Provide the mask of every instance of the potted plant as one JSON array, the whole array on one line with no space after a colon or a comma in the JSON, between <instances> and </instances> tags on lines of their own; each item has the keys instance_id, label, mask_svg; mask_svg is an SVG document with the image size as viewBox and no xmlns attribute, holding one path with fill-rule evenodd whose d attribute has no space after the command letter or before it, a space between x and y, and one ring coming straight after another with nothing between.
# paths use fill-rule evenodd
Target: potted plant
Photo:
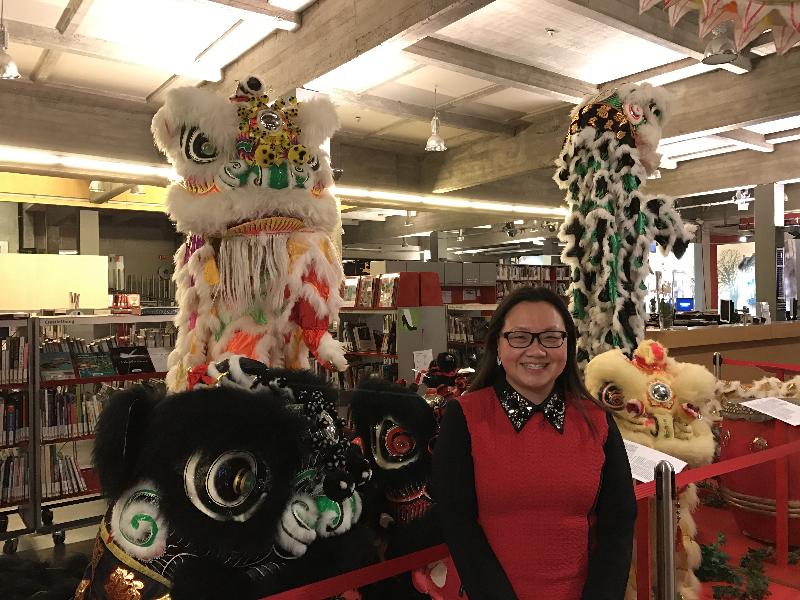
<instances>
[{"instance_id":1,"label":"potted plant","mask_svg":"<svg viewBox=\"0 0 800 600\"><path fill-rule=\"evenodd\" d=\"M664 329L673 327L674 315L674 308L670 299L668 298L660 298L658 304L659 322L660 328Z\"/></svg>"}]
</instances>

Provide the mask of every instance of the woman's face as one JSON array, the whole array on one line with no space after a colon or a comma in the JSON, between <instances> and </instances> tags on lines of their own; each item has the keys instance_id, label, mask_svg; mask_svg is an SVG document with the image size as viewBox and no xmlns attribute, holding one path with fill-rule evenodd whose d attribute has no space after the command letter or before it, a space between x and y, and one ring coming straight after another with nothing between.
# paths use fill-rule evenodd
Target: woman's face
<instances>
[{"instance_id":1,"label":"woman's face","mask_svg":"<svg viewBox=\"0 0 800 600\"><path fill-rule=\"evenodd\" d=\"M555 307L545 302L519 302L507 314L498 344L498 354L506 373L507 381L519 392L532 401L538 403L544 400L552 391L555 381L565 368L567 357L567 340L558 348L544 348L538 339L534 341L526 348L513 348L503 334L514 331L537 333L548 332L566 332L563 319Z\"/></svg>"}]
</instances>

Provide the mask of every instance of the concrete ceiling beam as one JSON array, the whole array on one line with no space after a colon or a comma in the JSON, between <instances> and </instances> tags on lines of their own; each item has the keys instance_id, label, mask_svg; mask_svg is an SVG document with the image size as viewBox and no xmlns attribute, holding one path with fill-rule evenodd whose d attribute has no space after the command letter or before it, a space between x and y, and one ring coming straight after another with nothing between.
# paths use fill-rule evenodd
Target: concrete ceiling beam
<instances>
[{"instance_id":1,"label":"concrete ceiling beam","mask_svg":"<svg viewBox=\"0 0 800 600\"><path fill-rule=\"evenodd\" d=\"M352 0L345 2L334 0L319 0L303 12L303 26L296 32L279 31L263 40L225 68L223 80L210 86L228 93L236 88L236 81L252 73L259 74L273 89L282 91L299 87L368 52L379 52L385 48L402 49L491 3L491 0Z\"/></svg>"},{"instance_id":2,"label":"concrete ceiling beam","mask_svg":"<svg viewBox=\"0 0 800 600\"><path fill-rule=\"evenodd\" d=\"M531 92L564 102L577 103L585 96L597 93L597 86L569 77L529 65L496 56L434 37L428 37L405 49L410 54L426 63L502 85Z\"/></svg>"},{"instance_id":3,"label":"concrete ceiling beam","mask_svg":"<svg viewBox=\"0 0 800 600\"><path fill-rule=\"evenodd\" d=\"M781 56L772 55L760 59L752 72L739 77L724 71L715 71L666 85L672 96L671 114L665 128L664 144L736 130L744 127L800 114L800 106L796 100L800 95L800 51ZM553 160L560 150L570 122L569 109L559 108L542 113L533 118L530 126L511 140L480 140L463 147L456 148L424 163L425 177L434 193L449 192L493 181L515 178L526 172L541 169L554 169Z\"/></svg>"}]
</instances>

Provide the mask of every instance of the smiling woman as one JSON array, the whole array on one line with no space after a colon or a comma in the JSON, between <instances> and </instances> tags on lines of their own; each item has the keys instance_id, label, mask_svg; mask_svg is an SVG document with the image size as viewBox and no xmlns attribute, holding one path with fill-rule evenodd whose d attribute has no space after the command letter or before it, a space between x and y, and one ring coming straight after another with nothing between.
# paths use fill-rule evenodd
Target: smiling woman
<instances>
[{"instance_id":1,"label":"smiling woman","mask_svg":"<svg viewBox=\"0 0 800 600\"><path fill-rule=\"evenodd\" d=\"M469 393L448 404L433 458L433 482L442 528L464 588L471 600L529 598L557 600L623 599L629 569L636 508L628 461L616 423L585 390L577 371L575 326L562 300L547 288L521 288L508 295L491 318L486 338L486 352Z\"/></svg>"}]
</instances>

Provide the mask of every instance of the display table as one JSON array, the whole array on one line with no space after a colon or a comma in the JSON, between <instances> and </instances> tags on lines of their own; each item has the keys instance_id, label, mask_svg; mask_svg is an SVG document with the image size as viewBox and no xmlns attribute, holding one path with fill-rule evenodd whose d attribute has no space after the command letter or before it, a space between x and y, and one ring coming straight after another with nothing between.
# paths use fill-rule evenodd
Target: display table
<instances>
[{"instance_id":1,"label":"display table","mask_svg":"<svg viewBox=\"0 0 800 600\"><path fill-rule=\"evenodd\" d=\"M657 341L668 348L670 356L680 361L691 362L702 365L713 371L712 357L715 352L720 352L724 358L779 363L796 363L800 354L800 320L758 325L728 325L665 329L647 329L646 338ZM751 382L767 375L756 367L723 366L722 377L727 380L737 380Z\"/></svg>"}]
</instances>

